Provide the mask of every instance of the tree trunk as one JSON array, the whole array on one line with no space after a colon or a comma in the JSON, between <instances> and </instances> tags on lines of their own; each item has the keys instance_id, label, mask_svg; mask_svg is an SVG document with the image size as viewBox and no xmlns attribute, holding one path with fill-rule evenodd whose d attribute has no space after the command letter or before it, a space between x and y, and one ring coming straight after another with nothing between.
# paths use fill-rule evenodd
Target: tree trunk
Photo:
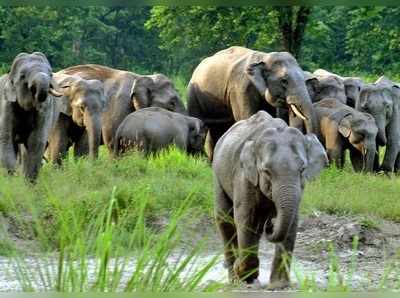
<instances>
[{"instance_id":1,"label":"tree trunk","mask_svg":"<svg viewBox=\"0 0 400 298\"><path fill-rule=\"evenodd\" d=\"M301 46L305 31L309 16L311 12L311 7L282 6L277 8L279 25L282 36L283 46L285 50L289 52L298 60L299 57Z\"/></svg>"}]
</instances>

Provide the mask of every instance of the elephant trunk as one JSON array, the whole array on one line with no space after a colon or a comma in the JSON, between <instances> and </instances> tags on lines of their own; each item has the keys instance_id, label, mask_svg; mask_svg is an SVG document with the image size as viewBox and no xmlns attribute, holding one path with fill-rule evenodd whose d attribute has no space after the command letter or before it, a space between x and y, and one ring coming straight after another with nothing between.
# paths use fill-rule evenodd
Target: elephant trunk
<instances>
[{"instance_id":1,"label":"elephant trunk","mask_svg":"<svg viewBox=\"0 0 400 298\"><path fill-rule=\"evenodd\" d=\"M371 145L370 145L367 147L366 147L364 152L363 153L364 164L363 171L366 172L373 172L374 166L374 161L376 153L376 147L375 143Z\"/></svg>"},{"instance_id":2,"label":"elephant trunk","mask_svg":"<svg viewBox=\"0 0 400 298\"><path fill-rule=\"evenodd\" d=\"M96 159L98 156L98 149L100 145L101 139L101 117L99 113L95 113L91 112L86 109L85 111L84 118L85 125L88 136L89 150L89 157L92 159Z\"/></svg>"},{"instance_id":3,"label":"elephant trunk","mask_svg":"<svg viewBox=\"0 0 400 298\"><path fill-rule=\"evenodd\" d=\"M378 127L377 142L379 146L385 146L387 142L386 133L385 123L384 119L382 119L378 118L377 120L376 118L376 123Z\"/></svg>"},{"instance_id":4,"label":"elephant trunk","mask_svg":"<svg viewBox=\"0 0 400 298\"><path fill-rule=\"evenodd\" d=\"M289 95L287 98L287 102L290 108L294 113L298 117L302 119L305 125L306 131L308 133L317 133L316 114L310 98L308 94L305 89L305 91L299 94Z\"/></svg>"},{"instance_id":5,"label":"elephant trunk","mask_svg":"<svg viewBox=\"0 0 400 298\"><path fill-rule=\"evenodd\" d=\"M44 102L47 98L49 93L51 80L50 76L48 74L41 72L39 72L32 76L28 83L28 87L31 91L33 96L37 102Z\"/></svg>"},{"instance_id":6,"label":"elephant trunk","mask_svg":"<svg viewBox=\"0 0 400 298\"><path fill-rule=\"evenodd\" d=\"M275 203L277 214L276 221L274 225L270 226L265 229L266 234L269 241L275 243L284 241L292 225L293 221L296 216L298 211L301 194L299 187L294 186L290 186L285 183L275 188L275 190L273 185L272 199Z\"/></svg>"}]
</instances>

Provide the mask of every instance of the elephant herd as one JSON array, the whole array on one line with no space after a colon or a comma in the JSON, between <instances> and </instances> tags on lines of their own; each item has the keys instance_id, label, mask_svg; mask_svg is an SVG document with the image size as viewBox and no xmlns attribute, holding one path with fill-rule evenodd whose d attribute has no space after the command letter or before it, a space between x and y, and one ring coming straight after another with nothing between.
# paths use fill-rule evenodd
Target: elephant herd
<instances>
[{"instance_id":1,"label":"elephant herd","mask_svg":"<svg viewBox=\"0 0 400 298\"><path fill-rule=\"evenodd\" d=\"M203 60L194 71L188 86L187 110L170 79L161 74L143 75L93 64L73 66L54 73L45 55L38 52L30 54L22 53L15 57L9 72L0 78L0 164L11 174L20 166L27 179L33 181L37 178L44 156L53 163L61 164L72 145L74 156L98 157L99 145L104 144L112 156L116 157L131 150L153 153L172 144L191 154L207 154L214 173L216 223L224 244L225 264L231 280L244 280L249 283L257 282L259 262L257 251L260 237L264 233L268 240L276 244L270 279L270 288L281 288L289 285L290 258L295 245L299 208L305 182L315 177L330 161L340 168L344 166L346 149L350 151L350 160L355 171L374 172L380 171L391 172L400 171L400 120L399 116L400 86L384 77L369 85L357 77L343 77L320 69L312 73L303 71L293 56L285 52L266 53L236 46L218 52ZM385 147L385 155L381 165L379 159L379 147Z\"/></svg>"}]
</instances>

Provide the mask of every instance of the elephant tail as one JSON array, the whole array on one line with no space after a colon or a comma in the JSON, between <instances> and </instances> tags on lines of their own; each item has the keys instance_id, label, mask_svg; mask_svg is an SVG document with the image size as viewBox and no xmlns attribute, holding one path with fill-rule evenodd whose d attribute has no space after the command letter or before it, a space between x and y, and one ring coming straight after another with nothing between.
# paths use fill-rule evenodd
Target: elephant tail
<instances>
[{"instance_id":1,"label":"elephant tail","mask_svg":"<svg viewBox=\"0 0 400 298\"><path fill-rule=\"evenodd\" d=\"M113 141L113 145L112 149L113 155L115 158L119 156L121 154L120 145L120 141L123 141L117 136L116 136Z\"/></svg>"}]
</instances>

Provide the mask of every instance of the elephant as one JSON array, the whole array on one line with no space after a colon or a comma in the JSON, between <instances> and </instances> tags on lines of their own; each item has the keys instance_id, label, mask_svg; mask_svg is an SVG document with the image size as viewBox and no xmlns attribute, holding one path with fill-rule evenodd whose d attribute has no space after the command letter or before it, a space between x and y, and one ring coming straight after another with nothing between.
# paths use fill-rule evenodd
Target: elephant
<instances>
[{"instance_id":1,"label":"elephant","mask_svg":"<svg viewBox=\"0 0 400 298\"><path fill-rule=\"evenodd\" d=\"M103 83L97 80L86 80L77 76L55 73L53 77L57 83L63 95L57 106L58 112L54 121L54 125L50 133L48 144L48 154L51 161L61 165L62 160L66 155L70 146L74 144L74 152L75 156L81 156L87 153L90 158L94 159L98 157L98 151L101 141L101 117L106 105L106 101Z\"/></svg>"},{"instance_id":2,"label":"elephant","mask_svg":"<svg viewBox=\"0 0 400 298\"><path fill-rule=\"evenodd\" d=\"M318 136L320 140L325 146L330 162L334 162L338 168L343 168L345 160L345 149L349 150L352 164L355 171L373 172L376 147L376 138L378 131L374 118L369 114L358 111L344 104L335 98L326 98L314 104L319 124L319 129Z\"/></svg>"},{"instance_id":3,"label":"elephant","mask_svg":"<svg viewBox=\"0 0 400 298\"><path fill-rule=\"evenodd\" d=\"M206 143L209 160L213 160L213 148L218 140L226 130L237 121L246 119L260 110L264 110L272 114L277 114L276 108L290 108L292 117L295 113L305 124L307 132L314 132L315 117L311 100L307 91L303 72L295 59L289 52L275 52L267 53L256 51L242 47L233 46L204 59L196 68L188 85L188 112L190 116L199 118L206 124L209 130Z\"/></svg>"},{"instance_id":4,"label":"elephant","mask_svg":"<svg viewBox=\"0 0 400 298\"><path fill-rule=\"evenodd\" d=\"M42 158L45 148L52 123L51 123L55 110L55 97L62 96L57 90L57 85L53 78L52 69L48 60L44 54L40 52L32 53L20 53L15 58L8 74L3 75L0 79L0 163L10 174L14 173L17 165L17 157L22 165L23 173L27 180L34 182L37 177L42 164Z\"/></svg>"},{"instance_id":5,"label":"elephant","mask_svg":"<svg viewBox=\"0 0 400 298\"><path fill-rule=\"evenodd\" d=\"M382 163L379 168L379 157L377 153L375 160L375 169L389 172L398 171L400 166L398 159L400 148L400 118L399 114L400 98L400 87L382 75L374 84L366 84L363 88L360 94L360 100L357 102L356 109L371 114L374 118L378 128L377 141L376 139L377 147L376 151L379 152L379 146L386 146L384 158Z\"/></svg>"},{"instance_id":6,"label":"elephant","mask_svg":"<svg viewBox=\"0 0 400 298\"><path fill-rule=\"evenodd\" d=\"M336 75L330 74L321 75L317 73L313 73L305 72L305 76L307 79L307 88L313 103L317 102L325 98L334 98L338 99L341 103L346 103L345 87L342 79L338 78Z\"/></svg>"},{"instance_id":7,"label":"elephant","mask_svg":"<svg viewBox=\"0 0 400 298\"><path fill-rule=\"evenodd\" d=\"M360 78L356 77L343 77L333 73L327 71L322 69L317 69L314 73L315 75L322 76L335 76L340 80L343 82L345 94L346 99L344 103L345 103L349 106L355 108L356 103L359 99L360 93L364 85L364 83ZM327 97L331 97L335 98L335 96L329 96Z\"/></svg>"},{"instance_id":8,"label":"elephant","mask_svg":"<svg viewBox=\"0 0 400 298\"><path fill-rule=\"evenodd\" d=\"M265 111L259 111L248 119L237 122L222 136L216 144L212 166L214 174L215 196L215 217L218 229L223 241L225 263L231 281L242 280L249 284L257 282L259 264L258 253L258 246L261 235L265 231L266 239L275 244L275 254L273 260L269 287L272 289L289 287L290 258L294 249L298 222L299 205L302 197L305 182L316 177L328 162L325 150L322 145L314 134L303 134L297 129L289 126L282 119L274 118Z\"/></svg>"},{"instance_id":9,"label":"elephant","mask_svg":"<svg viewBox=\"0 0 400 298\"><path fill-rule=\"evenodd\" d=\"M201 120L196 118L184 115L161 108L155 107L151 107L138 110L130 114L123 120L116 133L114 144L114 156L118 156L132 149L143 151L147 155L157 152L173 144L182 150L190 154L197 154L202 153L206 136L206 128Z\"/></svg>"},{"instance_id":10,"label":"elephant","mask_svg":"<svg viewBox=\"0 0 400 298\"><path fill-rule=\"evenodd\" d=\"M147 75L141 75L131 72L114 69L104 66L91 64L68 67L60 72L69 75L76 75L87 80L100 80L104 85L104 91L106 99L108 103L106 108L102 115L102 133L103 141L111 154L112 152L114 136L119 126L127 115L136 110L147 107L159 107L179 113L186 114L186 109L181 99L172 82L165 76L161 74Z\"/></svg>"}]
</instances>

